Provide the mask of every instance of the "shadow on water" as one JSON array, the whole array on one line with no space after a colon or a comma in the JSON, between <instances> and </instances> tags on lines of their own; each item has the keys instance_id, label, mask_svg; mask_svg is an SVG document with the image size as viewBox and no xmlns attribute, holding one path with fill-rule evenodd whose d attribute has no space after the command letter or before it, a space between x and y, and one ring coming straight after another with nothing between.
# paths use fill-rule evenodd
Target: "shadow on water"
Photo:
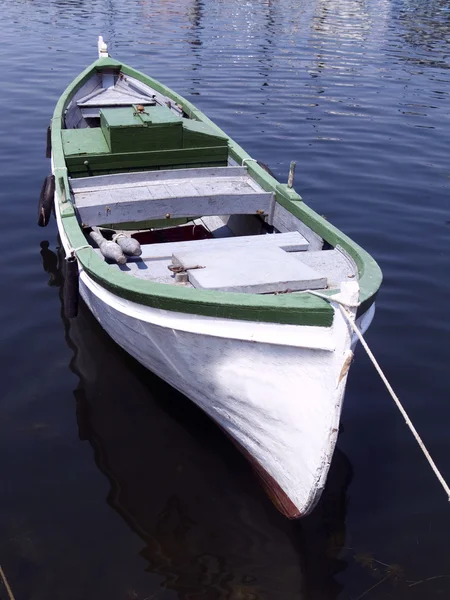
<instances>
[{"instance_id":1,"label":"shadow on water","mask_svg":"<svg viewBox=\"0 0 450 600\"><path fill-rule=\"evenodd\" d=\"M311 517L297 522L289 521L276 511L261 489L249 465L213 422L181 394L141 366L118 347L101 328L85 304L81 301L78 317L69 321L63 318L67 343L74 352L69 367L80 379L74 394L79 437L92 445L97 466L108 479L110 486L107 502L142 540L141 557L145 559L147 572L160 575L160 589L175 592L180 599L221 599L310 598L315 600L336 598L342 589L334 577L347 567L339 558L345 539L346 492L351 479L351 467L345 456L337 452L331 468L328 485L319 506ZM58 259L46 243L41 243L43 265L53 285L62 280L57 267Z\"/></svg>"}]
</instances>

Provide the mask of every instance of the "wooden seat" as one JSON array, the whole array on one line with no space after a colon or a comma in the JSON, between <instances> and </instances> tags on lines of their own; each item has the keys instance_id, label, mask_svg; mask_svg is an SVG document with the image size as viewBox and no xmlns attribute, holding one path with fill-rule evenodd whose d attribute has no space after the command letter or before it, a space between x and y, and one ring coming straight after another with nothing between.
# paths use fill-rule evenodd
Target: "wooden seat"
<instances>
[{"instance_id":1,"label":"wooden seat","mask_svg":"<svg viewBox=\"0 0 450 600\"><path fill-rule=\"evenodd\" d=\"M307 265L303 264L281 249L275 246L261 246L254 248L237 247L233 248L211 248L207 251L198 249L178 252L174 252L172 259L173 264L187 270L189 281L194 287L219 291L262 294L325 288L327 284L327 279ZM260 237L275 237L270 235Z\"/></svg>"},{"instance_id":2,"label":"wooden seat","mask_svg":"<svg viewBox=\"0 0 450 600\"><path fill-rule=\"evenodd\" d=\"M186 251L199 251L208 252L221 250L225 251L238 248L248 252L258 251L258 248L267 247L276 247L288 252L302 252L303 255L309 248L309 242L298 232L282 233L220 238L213 238L197 240L147 244L142 245L142 254L139 260L149 261L153 260L170 259L173 254ZM133 256L128 258L133 261Z\"/></svg>"},{"instance_id":3,"label":"wooden seat","mask_svg":"<svg viewBox=\"0 0 450 600\"><path fill-rule=\"evenodd\" d=\"M247 173L245 167L225 167L221 168L184 169L112 175L72 180L72 186L76 208L84 225L95 225L125 222L137 222L153 219L175 218L202 215L255 214L268 215L275 201L273 193L264 191Z\"/></svg>"}]
</instances>

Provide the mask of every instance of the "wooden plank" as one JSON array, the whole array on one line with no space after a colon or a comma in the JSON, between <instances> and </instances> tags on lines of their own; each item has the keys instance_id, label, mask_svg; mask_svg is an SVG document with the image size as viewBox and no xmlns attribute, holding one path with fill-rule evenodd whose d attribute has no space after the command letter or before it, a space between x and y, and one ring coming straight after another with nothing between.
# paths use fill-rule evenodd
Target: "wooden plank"
<instances>
[{"instance_id":1,"label":"wooden plank","mask_svg":"<svg viewBox=\"0 0 450 600\"><path fill-rule=\"evenodd\" d=\"M233 237L233 233L223 222L222 218L219 216L204 216L194 221L194 224L198 224L202 225L212 233L215 238L222 238Z\"/></svg>"},{"instance_id":2,"label":"wooden plank","mask_svg":"<svg viewBox=\"0 0 450 600\"><path fill-rule=\"evenodd\" d=\"M358 270L356 265L349 255L340 249L334 249L332 250L312 251L299 253L293 252L292 256L304 264L312 268L316 271L327 277L329 288L339 288L341 283L345 281L357 281Z\"/></svg>"},{"instance_id":3,"label":"wooden plank","mask_svg":"<svg viewBox=\"0 0 450 600\"><path fill-rule=\"evenodd\" d=\"M85 179L89 176L101 176L109 174L127 174L133 172L143 172L144 170L147 172L160 170L159 166L154 166L150 167L132 167L120 169L121 168L99 170L97 169L89 174L87 171L81 172L71 172L69 177L72 181L76 180ZM192 168L215 167L220 167L218 168L225 167L226 161L212 161L207 163L193 162L190 164L183 164L179 166L182 168ZM180 167L177 165L165 165L164 169L176 170Z\"/></svg>"},{"instance_id":4,"label":"wooden plank","mask_svg":"<svg viewBox=\"0 0 450 600\"><path fill-rule=\"evenodd\" d=\"M65 117L65 125L69 130L77 126L82 118L81 112L77 105L77 101L81 98L98 90L101 91L101 79L99 74L95 73L92 77L87 80L84 85L75 92L67 106L67 111Z\"/></svg>"},{"instance_id":5,"label":"wooden plank","mask_svg":"<svg viewBox=\"0 0 450 600\"><path fill-rule=\"evenodd\" d=\"M183 196L239 195L257 195L272 196L271 192L267 192L258 186L257 187L247 175L241 176L240 172L234 177L228 174L234 173L234 169L222 168L220 173L218 169L192 170L187 169L179 170L154 172L146 174L136 174L141 176L134 181L129 178L128 183L112 184L106 176L103 181L97 177L90 178L86 184L74 182L72 186L78 205L101 203L105 197L107 202L127 198L137 190L141 196L160 199ZM97 185L93 185L90 180L96 181ZM127 181L127 177L123 179L118 181Z\"/></svg>"},{"instance_id":6,"label":"wooden plank","mask_svg":"<svg viewBox=\"0 0 450 600\"><path fill-rule=\"evenodd\" d=\"M308 250L308 242L299 232L291 232L280 234L269 234L250 236L233 237L215 238L203 240L193 240L185 242L175 242L150 244L142 245L142 254L141 258L144 260L152 260L166 258L170 258L173 253L194 250L205 252L215 248L227 250L235 248L258 251L259 247L277 247L282 249L287 252L303 252Z\"/></svg>"},{"instance_id":7,"label":"wooden plank","mask_svg":"<svg viewBox=\"0 0 450 600\"><path fill-rule=\"evenodd\" d=\"M246 176L247 172L245 167L205 167L203 168L195 168L168 170L162 170L113 174L96 176L73 180L71 183L72 187L75 191L82 189L86 191L114 188L118 186L127 186L135 184L142 184L149 183L161 180L194 179L201 177L215 178L222 177L241 177Z\"/></svg>"},{"instance_id":8,"label":"wooden plank","mask_svg":"<svg viewBox=\"0 0 450 600\"><path fill-rule=\"evenodd\" d=\"M298 218L277 202L275 202L273 214L273 225L278 231L283 232L297 230L310 242L310 250L315 251L321 251L323 244L323 239L313 231Z\"/></svg>"},{"instance_id":9,"label":"wooden plank","mask_svg":"<svg viewBox=\"0 0 450 600\"><path fill-rule=\"evenodd\" d=\"M92 225L145 220L150 219L161 219L168 215L172 218L185 217L200 215L216 215L232 213L239 214L253 214L263 210L265 214L269 209L271 197L271 193L251 194L246 195L245 199L240 195L223 194L203 196L189 196L172 198L168 191L166 199L151 199L146 191L149 188L133 188L133 195L127 196L127 202L119 198L114 199L112 195L115 191L105 191L100 201L94 204L90 202L84 203L83 193L76 200L76 205L82 222L86 225Z\"/></svg>"},{"instance_id":10,"label":"wooden plank","mask_svg":"<svg viewBox=\"0 0 450 600\"><path fill-rule=\"evenodd\" d=\"M82 155L81 160L86 160L87 155L98 154L104 155L106 153L110 151L107 141L99 128L85 128L81 129L68 129L62 131L62 137L64 152L69 161L73 154L77 156Z\"/></svg>"},{"instance_id":11,"label":"wooden plank","mask_svg":"<svg viewBox=\"0 0 450 600\"><path fill-rule=\"evenodd\" d=\"M179 172L171 171L165 176L149 176L150 181L140 181L125 185L104 186L100 188L74 189L75 203L82 221L87 225L93 225L153 219L187 217L199 215L204 216L212 216L226 214L267 214L274 196L258 187L248 176L228 177L181 177ZM182 171L183 175L189 175L189 171ZM224 174L228 169L222 169Z\"/></svg>"},{"instance_id":12,"label":"wooden plank","mask_svg":"<svg viewBox=\"0 0 450 600\"><path fill-rule=\"evenodd\" d=\"M176 114L183 117L183 110L171 99L163 94L152 87L143 83L137 79L128 75L124 78L120 80L120 85L126 86L129 90L135 90L141 93L150 94L161 106L165 106L170 104L170 109Z\"/></svg>"},{"instance_id":13,"label":"wooden plank","mask_svg":"<svg viewBox=\"0 0 450 600\"><path fill-rule=\"evenodd\" d=\"M228 138L224 135L219 135L216 131L206 124L192 119L183 119L183 148L190 148L198 146L214 146L223 144L227 144Z\"/></svg>"},{"instance_id":14,"label":"wooden plank","mask_svg":"<svg viewBox=\"0 0 450 600\"><path fill-rule=\"evenodd\" d=\"M101 109L97 108L93 107L94 108L86 108L80 109L81 114L84 119L88 119L99 118L99 110Z\"/></svg>"},{"instance_id":15,"label":"wooden plank","mask_svg":"<svg viewBox=\"0 0 450 600\"><path fill-rule=\"evenodd\" d=\"M324 288L327 284L326 279L309 267L301 263L279 248L275 247L261 247L255 252L249 253L247 248L219 249L199 250L174 253L172 259L173 265L182 267L188 271L189 280L193 287L228 292L261 294Z\"/></svg>"},{"instance_id":16,"label":"wooden plank","mask_svg":"<svg viewBox=\"0 0 450 600\"><path fill-rule=\"evenodd\" d=\"M129 83L128 78L121 77L117 80L115 85L115 89L130 94L135 95L136 93L154 101L157 101L156 94L155 90L144 84L140 84L140 88L137 90L134 86L134 89Z\"/></svg>"},{"instance_id":17,"label":"wooden plank","mask_svg":"<svg viewBox=\"0 0 450 600\"><path fill-rule=\"evenodd\" d=\"M140 257L133 261L127 261L125 265L111 264L111 267L119 270L131 276L141 279L171 285L175 285L176 281L173 274L168 267L171 263L171 259L144 262ZM95 249L95 252L100 256L102 256L99 249ZM185 287L193 287L188 282Z\"/></svg>"},{"instance_id":18,"label":"wooden plank","mask_svg":"<svg viewBox=\"0 0 450 600\"><path fill-rule=\"evenodd\" d=\"M97 97L105 92L105 89L101 87L101 84L99 80L96 87L93 91L77 100L76 103L79 106L84 105L84 104L92 99Z\"/></svg>"},{"instance_id":19,"label":"wooden plank","mask_svg":"<svg viewBox=\"0 0 450 600\"><path fill-rule=\"evenodd\" d=\"M124 90L118 90L115 88L103 88L95 93L78 100L77 105L81 108L98 107L130 106L134 104L141 104L147 106L156 104L155 100L144 96L139 96Z\"/></svg>"},{"instance_id":20,"label":"wooden plank","mask_svg":"<svg viewBox=\"0 0 450 600\"><path fill-rule=\"evenodd\" d=\"M100 171L111 171L129 168L145 168L174 166L180 164L213 163L218 163L223 162L225 167L228 156L228 151L227 147L210 147L206 148L181 149L160 151L134 152L114 154L102 154L70 157L66 157L68 168L71 173L86 173Z\"/></svg>"}]
</instances>

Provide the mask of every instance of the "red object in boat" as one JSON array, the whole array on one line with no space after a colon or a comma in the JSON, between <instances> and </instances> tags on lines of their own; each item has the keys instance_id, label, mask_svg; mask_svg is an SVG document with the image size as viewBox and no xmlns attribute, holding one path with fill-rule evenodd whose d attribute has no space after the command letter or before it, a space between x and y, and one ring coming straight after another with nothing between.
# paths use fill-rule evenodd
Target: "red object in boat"
<instances>
[{"instance_id":1,"label":"red object in boat","mask_svg":"<svg viewBox=\"0 0 450 600\"><path fill-rule=\"evenodd\" d=\"M187 225L183 226L178 226L150 231L146 231L134 233L131 237L137 240L141 244L147 244L172 242L198 240L211 238L214 236L202 225Z\"/></svg>"}]
</instances>

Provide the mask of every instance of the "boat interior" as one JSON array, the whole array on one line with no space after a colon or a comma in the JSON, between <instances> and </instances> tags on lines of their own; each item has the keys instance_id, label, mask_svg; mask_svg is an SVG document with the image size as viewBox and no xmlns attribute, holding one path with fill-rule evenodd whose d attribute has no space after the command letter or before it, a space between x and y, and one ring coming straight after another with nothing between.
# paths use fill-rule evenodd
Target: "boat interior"
<instances>
[{"instance_id":1,"label":"boat interior","mask_svg":"<svg viewBox=\"0 0 450 600\"><path fill-rule=\"evenodd\" d=\"M123 73L119 67L95 73L74 95L65 110L65 128L62 132L64 153L70 178L71 198L87 241L111 266L135 277L159 283L222 291L264 294L294 293L310 289L337 289L342 282L358 276L357 266L343 249L330 247L313 231L276 201L274 192L263 189L248 172L248 160L239 166L229 155L227 137L209 125L190 117L180 104L134 78ZM106 251L104 241L115 244L127 237L137 241L138 250L126 253L124 260L117 260Z\"/></svg>"}]
</instances>

